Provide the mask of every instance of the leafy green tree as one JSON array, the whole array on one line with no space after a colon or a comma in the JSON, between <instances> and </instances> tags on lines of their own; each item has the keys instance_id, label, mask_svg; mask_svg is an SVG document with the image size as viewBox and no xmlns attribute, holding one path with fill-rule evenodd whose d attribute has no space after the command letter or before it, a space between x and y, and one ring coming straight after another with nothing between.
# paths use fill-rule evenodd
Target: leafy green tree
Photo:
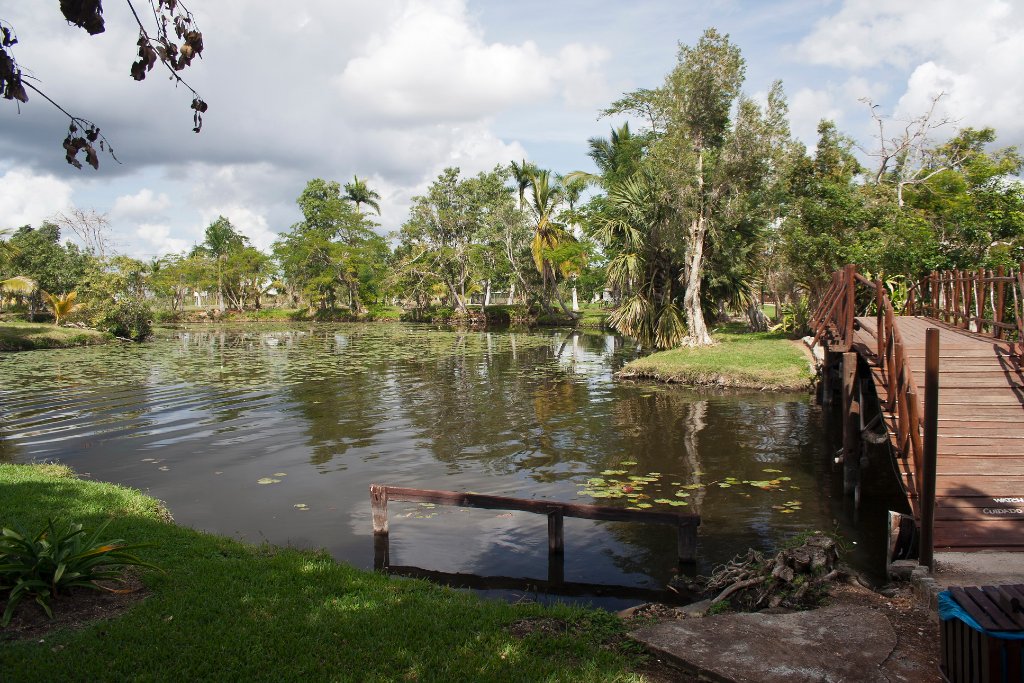
<instances>
[{"instance_id":1,"label":"leafy green tree","mask_svg":"<svg viewBox=\"0 0 1024 683\"><path fill-rule=\"evenodd\" d=\"M853 153L853 141L839 133L833 121L823 120L818 125L818 140L813 158L804 157L794 165L792 172L793 205L782 226L782 247L785 263L797 282L811 293L812 299L817 300L830 282L832 273L846 264L861 260L858 245L862 242L860 234L869 228L870 214L865 195L861 191L858 179L863 170Z\"/></svg>"},{"instance_id":2,"label":"leafy green tree","mask_svg":"<svg viewBox=\"0 0 1024 683\"><path fill-rule=\"evenodd\" d=\"M317 178L309 181L297 201L304 218L275 242L274 253L288 286L322 310L335 307L339 300L339 293L345 292L350 308L356 312L360 306L360 289L368 284L361 278L377 278L384 266L376 264L374 255L381 255L380 239L373 230L373 224L344 197L338 183Z\"/></svg>"},{"instance_id":3,"label":"leafy green tree","mask_svg":"<svg viewBox=\"0 0 1024 683\"><path fill-rule=\"evenodd\" d=\"M165 256L159 260L159 268L151 269L150 285L156 294L165 297L169 300L172 313L176 315L181 313L191 291L205 291L217 285L214 264L204 255L198 253L191 255L182 254Z\"/></svg>"},{"instance_id":4,"label":"leafy green tree","mask_svg":"<svg viewBox=\"0 0 1024 683\"><path fill-rule=\"evenodd\" d=\"M592 146L594 161L605 170L601 184L607 191L606 199L597 203L591 227L607 251L609 283L624 292L624 299L609 320L620 330L654 346L665 347L685 341L693 346L713 343L707 328L705 310L717 300L737 305L749 300L755 248L768 226L779 214L780 193L785 186L780 161L791 144L785 122L785 100L780 84L774 84L764 109L741 94L745 65L739 49L714 29L708 29L694 47L681 46L676 66L659 89L635 91L616 102L606 113L631 113L651 122L636 145L623 150L623 155L608 153L611 146L596 141ZM713 273L708 269L724 265L729 267ZM628 139L623 130L616 138ZM680 293L672 279L682 285Z\"/></svg>"},{"instance_id":5,"label":"leafy green tree","mask_svg":"<svg viewBox=\"0 0 1024 683\"><path fill-rule=\"evenodd\" d=\"M10 275L21 275L29 278L37 284L37 290L26 297L30 318L43 306L41 291L58 292L67 292L77 289L87 269L91 267L95 259L72 243L60 244L60 228L51 222L45 222L37 229L25 226L16 230L7 242L14 253L7 256L6 267Z\"/></svg>"},{"instance_id":6,"label":"leafy green tree","mask_svg":"<svg viewBox=\"0 0 1024 683\"><path fill-rule=\"evenodd\" d=\"M206 229L204 242L198 247L214 260L217 276L218 310L223 313L225 309L223 273L223 265L232 251L240 249L248 242L248 238L236 231L228 219L223 216L219 216Z\"/></svg>"}]
</instances>

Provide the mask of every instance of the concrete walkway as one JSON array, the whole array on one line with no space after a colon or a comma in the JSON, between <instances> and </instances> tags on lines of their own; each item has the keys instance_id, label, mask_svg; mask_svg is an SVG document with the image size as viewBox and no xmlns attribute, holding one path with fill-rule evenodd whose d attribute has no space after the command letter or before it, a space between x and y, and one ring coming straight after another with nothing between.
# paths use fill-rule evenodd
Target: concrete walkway
<instances>
[{"instance_id":1,"label":"concrete walkway","mask_svg":"<svg viewBox=\"0 0 1024 683\"><path fill-rule=\"evenodd\" d=\"M875 594L857 594L841 597L836 605L808 611L783 613L730 613L700 618L671 619L636 629L629 635L653 653L704 679L741 683L806 683L873 682L924 682L941 680L937 668L938 639L937 626L929 613L916 607L908 591L905 596L891 599Z\"/></svg>"}]
</instances>

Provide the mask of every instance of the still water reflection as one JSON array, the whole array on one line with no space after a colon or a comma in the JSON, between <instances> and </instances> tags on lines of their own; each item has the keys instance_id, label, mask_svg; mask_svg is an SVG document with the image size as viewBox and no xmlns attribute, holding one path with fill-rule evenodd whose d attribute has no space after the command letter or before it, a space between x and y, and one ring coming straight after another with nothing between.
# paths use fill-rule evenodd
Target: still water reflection
<instances>
[{"instance_id":1,"label":"still water reflection","mask_svg":"<svg viewBox=\"0 0 1024 683\"><path fill-rule=\"evenodd\" d=\"M633 352L619 337L594 332L461 332L397 324L220 327L161 332L153 343L13 354L0 357L0 461L59 460L98 479L136 486L167 502L178 522L251 540L326 548L338 558L366 568L373 566L368 485L374 483L694 512L703 516L696 571L704 572L748 547L769 549L801 530L845 524L828 461L836 444L820 411L806 395L700 393L679 388L618 383L611 375ZM396 503L391 505L391 562L439 571L540 578L547 576L545 519L541 516ZM566 520L565 581L661 587L674 571L675 533L664 527ZM863 547L879 529L877 523L842 529ZM592 602L616 608L625 601L604 597ZM776 481L766 489L744 482Z\"/></svg>"}]
</instances>

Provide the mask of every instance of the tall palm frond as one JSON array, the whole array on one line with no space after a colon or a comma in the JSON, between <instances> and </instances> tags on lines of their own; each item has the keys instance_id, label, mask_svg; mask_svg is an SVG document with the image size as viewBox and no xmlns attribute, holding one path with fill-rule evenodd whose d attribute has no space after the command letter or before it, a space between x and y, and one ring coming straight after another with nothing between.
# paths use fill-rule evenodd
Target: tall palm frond
<instances>
[{"instance_id":1,"label":"tall palm frond","mask_svg":"<svg viewBox=\"0 0 1024 683\"><path fill-rule=\"evenodd\" d=\"M373 208L379 216L381 213L380 206L378 202L381 198L380 194L370 188L365 181L354 175L352 183L346 183L344 186L346 198L355 203L357 211L360 210L361 205L365 204Z\"/></svg>"},{"instance_id":2,"label":"tall palm frond","mask_svg":"<svg viewBox=\"0 0 1024 683\"><path fill-rule=\"evenodd\" d=\"M0 240L0 256L12 257L18 255L20 252L17 247L13 245L7 240ZM13 229L0 229L0 237L13 234Z\"/></svg>"},{"instance_id":3,"label":"tall palm frond","mask_svg":"<svg viewBox=\"0 0 1024 683\"><path fill-rule=\"evenodd\" d=\"M56 325L60 325L65 318L76 311L81 309L82 304L75 303L77 296L77 292L73 291L62 295L54 295L44 290L40 290L44 297L45 302L51 309L54 315Z\"/></svg>"},{"instance_id":4,"label":"tall palm frond","mask_svg":"<svg viewBox=\"0 0 1024 683\"><path fill-rule=\"evenodd\" d=\"M26 276L16 276L14 277L0 281L0 290L13 294L27 296L33 294L38 288L36 281Z\"/></svg>"},{"instance_id":5,"label":"tall palm frond","mask_svg":"<svg viewBox=\"0 0 1024 683\"><path fill-rule=\"evenodd\" d=\"M539 170L535 164L524 159L519 163L514 161L510 162L510 169L516 184L519 200L520 209L524 209L525 199L525 190L530 187L532 178Z\"/></svg>"}]
</instances>

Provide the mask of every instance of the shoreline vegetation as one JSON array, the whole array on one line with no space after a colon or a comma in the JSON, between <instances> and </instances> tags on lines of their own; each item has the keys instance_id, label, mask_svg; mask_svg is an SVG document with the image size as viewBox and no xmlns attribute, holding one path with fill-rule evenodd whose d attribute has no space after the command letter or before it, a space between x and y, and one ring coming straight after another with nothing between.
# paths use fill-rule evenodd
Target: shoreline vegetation
<instances>
[{"instance_id":1,"label":"shoreline vegetation","mask_svg":"<svg viewBox=\"0 0 1024 683\"><path fill-rule=\"evenodd\" d=\"M26 351L44 349L54 349L103 344L113 340L113 335L89 328L63 327L52 324L14 321L0 321L0 351Z\"/></svg>"},{"instance_id":2,"label":"shoreline vegetation","mask_svg":"<svg viewBox=\"0 0 1024 683\"><path fill-rule=\"evenodd\" d=\"M619 379L639 379L698 386L784 391L804 391L811 387L814 376L809 355L801 346L801 342L792 340L783 332L746 333L738 331L738 326L728 326L713 332L717 345L707 347L671 349L654 353L626 364L615 376Z\"/></svg>"},{"instance_id":3,"label":"shoreline vegetation","mask_svg":"<svg viewBox=\"0 0 1024 683\"><path fill-rule=\"evenodd\" d=\"M141 558L163 569L135 571L144 587L144 596L117 616L20 638L10 629L0 629L0 669L12 680L127 680L143 675L172 680L257 680L271 670L279 680L501 680L642 681L638 672L651 666L639 646L626 638L622 620L606 612L575 607L492 601L420 580L392 578L339 563L323 552L245 543L176 525L160 502L129 487L80 479L65 465L0 465L0 487L4 492L0 526L42 527L48 518L71 519L91 529L110 518L107 534L150 546L139 551ZM53 602L57 617L75 600L64 597ZM26 600L18 611L39 608Z\"/></svg>"}]
</instances>

